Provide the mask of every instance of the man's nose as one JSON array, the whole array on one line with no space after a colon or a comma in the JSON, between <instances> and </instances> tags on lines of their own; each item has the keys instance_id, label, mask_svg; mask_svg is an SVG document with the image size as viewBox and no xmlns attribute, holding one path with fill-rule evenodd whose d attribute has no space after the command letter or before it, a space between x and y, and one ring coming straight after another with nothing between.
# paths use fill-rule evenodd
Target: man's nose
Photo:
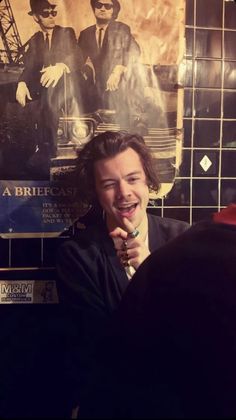
<instances>
[{"instance_id":1,"label":"man's nose","mask_svg":"<svg viewBox=\"0 0 236 420\"><path fill-rule=\"evenodd\" d=\"M117 194L118 198L121 198L129 196L131 194L130 187L128 183L124 181L121 181L118 185L117 190Z\"/></svg>"}]
</instances>

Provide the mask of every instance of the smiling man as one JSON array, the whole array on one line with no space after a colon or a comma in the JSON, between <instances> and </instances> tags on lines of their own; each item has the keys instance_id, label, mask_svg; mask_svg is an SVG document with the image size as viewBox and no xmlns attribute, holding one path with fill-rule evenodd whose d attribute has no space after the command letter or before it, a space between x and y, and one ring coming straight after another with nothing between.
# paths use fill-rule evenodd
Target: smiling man
<instances>
[{"instance_id":1,"label":"smiling man","mask_svg":"<svg viewBox=\"0 0 236 420\"><path fill-rule=\"evenodd\" d=\"M95 162L94 168L96 192L98 200L106 215L106 224L117 250L117 254L121 261L128 268L130 266L137 269L140 264L150 253L147 243L148 221L146 210L149 199L149 191L144 170L138 153L133 148L129 147L113 157L108 157ZM132 231L134 237L132 238Z\"/></svg>"},{"instance_id":2,"label":"smiling man","mask_svg":"<svg viewBox=\"0 0 236 420\"><path fill-rule=\"evenodd\" d=\"M83 149L79 154L75 175L75 181L78 188L78 201L82 207L86 206L99 207L102 211L103 217L97 217L96 222L83 229L77 230L71 239L63 243L59 251L57 266L59 276L58 289L60 301L64 302L67 314L71 314L69 330L74 326L78 341L78 348L69 349L69 364L75 358L77 360L71 370L75 377L75 383L79 377L82 383L73 386L80 388L75 397L83 399L82 394L86 387L86 369L91 363L90 356L96 348L97 342L101 337L112 314L117 308L133 275L148 255L187 229L189 225L182 221L158 217L147 213L147 207L149 199L149 190L159 190L159 185L153 160L149 150L141 136L124 132L106 132L93 138Z\"/></svg>"},{"instance_id":3,"label":"smiling man","mask_svg":"<svg viewBox=\"0 0 236 420\"><path fill-rule=\"evenodd\" d=\"M77 232L73 238L62 245L58 262L58 267L62 290L61 298L65 300L70 299L80 308L91 310L104 316L108 316L118 305L134 272L147 257L152 252L187 229L189 225L185 222L153 215L147 213L147 208L150 190L158 191L159 183L151 154L142 137L136 134L130 134L126 132L106 132L93 138L79 154L75 175L75 179L78 190L78 202L83 206L100 207L104 216L94 224Z\"/></svg>"}]
</instances>

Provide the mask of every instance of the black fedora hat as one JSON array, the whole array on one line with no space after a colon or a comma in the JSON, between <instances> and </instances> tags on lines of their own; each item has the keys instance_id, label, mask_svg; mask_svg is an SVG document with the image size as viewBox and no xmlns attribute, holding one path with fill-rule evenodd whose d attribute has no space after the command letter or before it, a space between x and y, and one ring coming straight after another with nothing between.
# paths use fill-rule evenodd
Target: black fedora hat
<instances>
[{"instance_id":1,"label":"black fedora hat","mask_svg":"<svg viewBox=\"0 0 236 420\"><path fill-rule=\"evenodd\" d=\"M31 9L30 12L27 13L32 16L34 14L36 14L40 12L44 9L48 8L55 9L56 7L56 5L55 4L51 4L48 0L30 0L30 5Z\"/></svg>"}]
</instances>

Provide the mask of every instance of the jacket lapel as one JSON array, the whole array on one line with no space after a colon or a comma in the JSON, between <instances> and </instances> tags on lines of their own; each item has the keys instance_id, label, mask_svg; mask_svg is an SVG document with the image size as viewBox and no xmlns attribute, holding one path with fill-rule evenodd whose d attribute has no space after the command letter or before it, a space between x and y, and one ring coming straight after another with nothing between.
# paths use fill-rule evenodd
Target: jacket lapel
<instances>
[{"instance_id":1,"label":"jacket lapel","mask_svg":"<svg viewBox=\"0 0 236 420\"><path fill-rule=\"evenodd\" d=\"M121 294L123 294L127 287L129 283L129 281L125 270L121 264L116 254L116 251L112 240L109 236L107 239L107 233L104 237L102 244L105 250L108 260L109 265L116 279L116 283L120 289Z\"/></svg>"},{"instance_id":2,"label":"jacket lapel","mask_svg":"<svg viewBox=\"0 0 236 420\"><path fill-rule=\"evenodd\" d=\"M149 249L151 253L161 246L162 245L162 241L160 233L160 229L158 224L157 222L157 218L152 217L152 215L148 214L148 235Z\"/></svg>"}]
</instances>

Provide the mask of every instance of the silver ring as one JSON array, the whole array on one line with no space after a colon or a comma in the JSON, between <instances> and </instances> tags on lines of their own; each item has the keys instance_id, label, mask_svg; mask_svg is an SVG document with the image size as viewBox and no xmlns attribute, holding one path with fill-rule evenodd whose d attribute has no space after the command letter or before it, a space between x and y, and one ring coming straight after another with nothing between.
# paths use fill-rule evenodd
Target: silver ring
<instances>
[{"instance_id":1,"label":"silver ring","mask_svg":"<svg viewBox=\"0 0 236 420\"><path fill-rule=\"evenodd\" d=\"M133 229L135 230L127 235L132 238L136 238L139 234L139 231L137 229Z\"/></svg>"}]
</instances>

